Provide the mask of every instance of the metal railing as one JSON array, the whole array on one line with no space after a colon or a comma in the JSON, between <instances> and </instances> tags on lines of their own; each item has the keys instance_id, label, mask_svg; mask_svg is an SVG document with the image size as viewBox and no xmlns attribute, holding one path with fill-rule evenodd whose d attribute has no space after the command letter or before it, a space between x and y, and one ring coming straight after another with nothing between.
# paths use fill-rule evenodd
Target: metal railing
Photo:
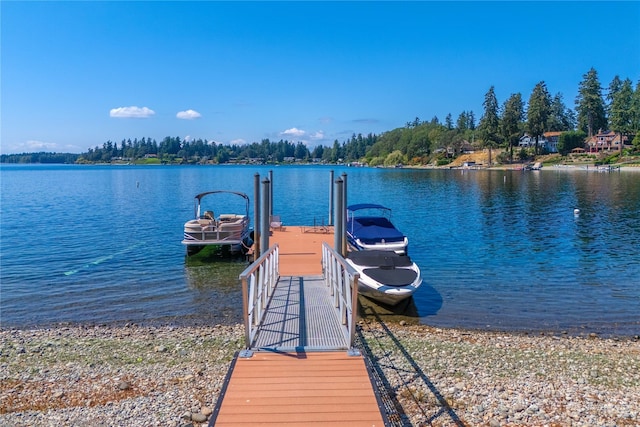
<instances>
[{"instance_id":1,"label":"metal railing","mask_svg":"<svg viewBox=\"0 0 640 427\"><path fill-rule=\"evenodd\" d=\"M341 323L344 326L345 338L350 349L354 347L355 332L357 312L357 307L358 283L360 275L353 267L349 265L341 255L327 243L324 242L322 248L322 262L324 278L326 285L330 288L330 292Z\"/></svg>"},{"instance_id":2,"label":"metal railing","mask_svg":"<svg viewBox=\"0 0 640 427\"><path fill-rule=\"evenodd\" d=\"M242 285L243 311L245 330L245 345L248 350L254 339L261 321L265 313L267 305L279 278L279 245L275 244L246 269L241 273L240 278Z\"/></svg>"}]
</instances>

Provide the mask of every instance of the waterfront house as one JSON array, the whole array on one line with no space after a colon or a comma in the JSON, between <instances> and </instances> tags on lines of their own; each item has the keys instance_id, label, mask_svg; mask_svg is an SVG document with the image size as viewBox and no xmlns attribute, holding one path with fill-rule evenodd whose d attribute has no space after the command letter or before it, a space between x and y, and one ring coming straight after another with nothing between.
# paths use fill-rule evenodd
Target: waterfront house
<instances>
[{"instance_id":1,"label":"waterfront house","mask_svg":"<svg viewBox=\"0 0 640 427\"><path fill-rule=\"evenodd\" d=\"M594 153L602 151L615 151L620 150L621 141L627 142L628 138L612 131L604 131L600 130L597 134L587 138L585 144L589 152Z\"/></svg>"},{"instance_id":2,"label":"waterfront house","mask_svg":"<svg viewBox=\"0 0 640 427\"><path fill-rule=\"evenodd\" d=\"M550 153L554 153L558 152L558 139L561 132L545 132L544 134L538 137L538 147L543 151ZM519 140L518 147L530 148L535 147L535 138L525 133Z\"/></svg>"}]
</instances>

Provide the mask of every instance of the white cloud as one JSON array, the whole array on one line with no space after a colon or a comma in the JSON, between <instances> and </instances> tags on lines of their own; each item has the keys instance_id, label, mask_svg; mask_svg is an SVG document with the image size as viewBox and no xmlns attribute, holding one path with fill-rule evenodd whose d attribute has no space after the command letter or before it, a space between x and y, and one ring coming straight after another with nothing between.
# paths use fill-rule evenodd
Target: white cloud
<instances>
[{"instance_id":1,"label":"white cloud","mask_svg":"<svg viewBox=\"0 0 640 427\"><path fill-rule=\"evenodd\" d=\"M190 109L185 111L181 111L176 114L176 117L180 119L191 120L196 119L201 117L201 114L194 110Z\"/></svg>"},{"instance_id":2,"label":"white cloud","mask_svg":"<svg viewBox=\"0 0 640 427\"><path fill-rule=\"evenodd\" d=\"M156 113L154 111L146 107L141 108L136 106L131 106L129 107L121 107L115 108L110 110L110 117L121 118L147 118L152 116Z\"/></svg>"},{"instance_id":3,"label":"white cloud","mask_svg":"<svg viewBox=\"0 0 640 427\"><path fill-rule=\"evenodd\" d=\"M310 139L315 140L321 140L325 138L324 132L322 131L318 131L309 135Z\"/></svg>"},{"instance_id":4,"label":"white cloud","mask_svg":"<svg viewBox=\"0 0 640 427\"><path fill-rule=\"evenodd\" d=\"M286 135L288 136L301 137L303 136L307 133L303 130L298 129L294 127L293 128L285 130L286 131L281 132L281 135Z\"/></svg>"},{"instance_id":5,"label":"white cloud","mask_svg":"<svg viewBox=\"0 0 640 427\"><path fill-rule=\"evenodd\" d=\"M246 144L246 141L244 139L240 138L229 141L231 144L240 145Z\"/></svg>"},{"instance_id":6,"label":"white cloud","mask_svg":"<svg viewBox=\"0 0 640 427\"><path fill-rule=\"evenodd\" d=\"M26 140L28 141L4 145L2 147L2 154L16 154L23 153L48 152L80 153L84 150L81 147L70 144L63 144L63 145L56 143L33 140Z\"/></svg>"},{"instance_id":7,"label":"white cloud","mask_svg":"<svg viewBox=\"0 0 640 427\"><path fill-rule=\"evenodd\" d=\"M23 144L23 147L28 150L33 151L54 150L59 146L55 143L50 143L39 141L34 140L30 140Z\"/></svg>"}]
</instances>

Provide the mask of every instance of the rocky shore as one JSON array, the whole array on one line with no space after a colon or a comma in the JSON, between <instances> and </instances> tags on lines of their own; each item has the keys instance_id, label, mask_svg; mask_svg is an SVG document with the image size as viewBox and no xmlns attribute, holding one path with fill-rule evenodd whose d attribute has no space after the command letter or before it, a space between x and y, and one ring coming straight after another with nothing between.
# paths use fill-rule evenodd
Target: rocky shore
<instances>
[{"instance_id":1,"label":"rocky shore","mask_svg":"<svg viewBox=\"0 0 640 427\"><path fill-rule=\"evenodd\" d=\"M514 334L431 328L427 326L392 324L369 318L360 321L357 344L368 359L391 426L640 426L640 342L637 338L609 338ZM243 328L239 325L178 327L125 325L121 326L69 326L32 330L0 330L0 426L205 426L215 404L234 354L242 348Z\"/></svg>"}]
</instances>

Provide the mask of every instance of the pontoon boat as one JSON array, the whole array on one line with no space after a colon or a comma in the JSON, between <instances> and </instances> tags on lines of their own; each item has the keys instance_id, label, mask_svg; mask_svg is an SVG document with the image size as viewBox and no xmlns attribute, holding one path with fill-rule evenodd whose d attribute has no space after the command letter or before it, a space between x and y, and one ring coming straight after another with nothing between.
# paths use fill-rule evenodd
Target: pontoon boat
<instances>
[{"instance_id":1,"label":"pontoon boat","mask_svg":"<svg viewBox=\"0 0 640 427\"><path fill-rule=\"evenodd\" d=\"M182 242L187 248L187 255L194 255L209 245L228 246L232 253L247 251L251 245L249 223L249 197L244 193L222 190L216 190L197 194L195 198L195 218L186 222L184 226L184 237ZM245 213L223 213L216 217L213 210L206 210L203 202L204 196L227 194L236 195L244 199ZM207 209L212 206L206 205ZM211 198L206 201L209 203Z\"/></svg>"}]
</instances>

